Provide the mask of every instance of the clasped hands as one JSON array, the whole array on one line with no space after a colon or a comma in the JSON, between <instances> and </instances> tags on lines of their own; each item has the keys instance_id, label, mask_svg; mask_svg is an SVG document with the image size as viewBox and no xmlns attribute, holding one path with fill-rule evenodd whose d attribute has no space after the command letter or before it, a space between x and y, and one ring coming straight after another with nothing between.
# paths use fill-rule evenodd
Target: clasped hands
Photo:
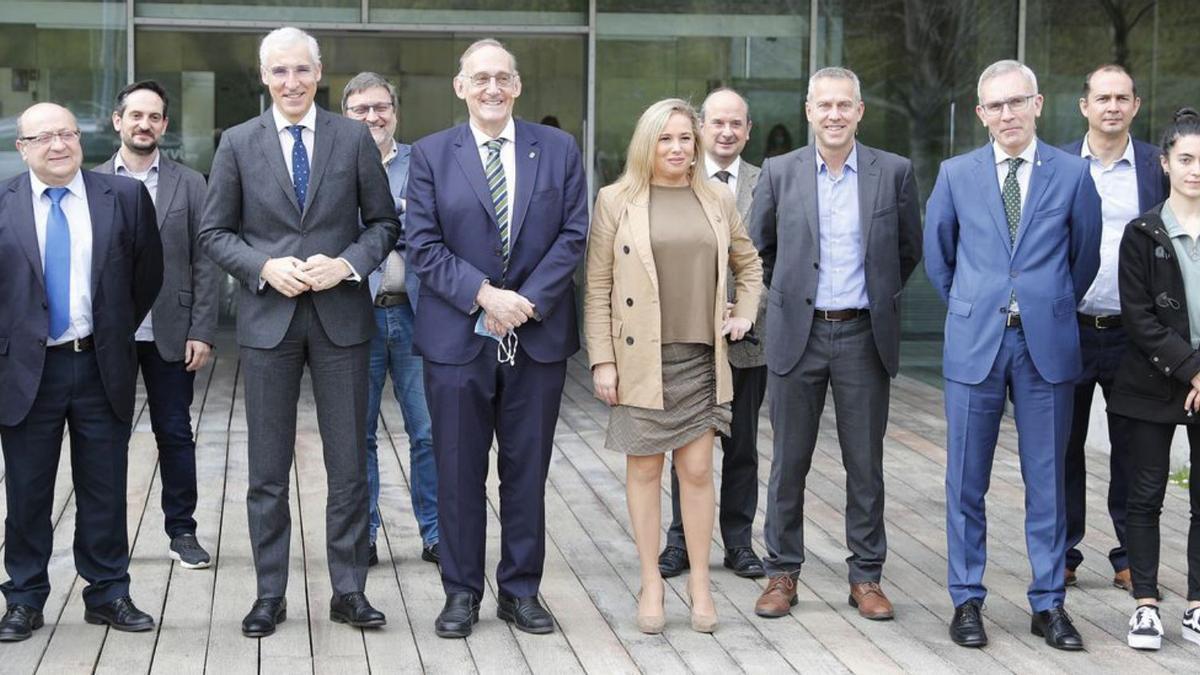
<instances>
[{"instance_id":1,"label":"clasped hands","mask_svg":"<svg viewBox=\"0 0 1200 675\"><path fill-rule=\"evenodd\" d=\"M333 287L351 275L353 271L345 261L320 254L316 254L303 261L291 256L269 259L263 266L260 275L270 286L286 297L295 297L307 291L322 291Z\"/></svg>"},{"instance_id":2,"label":"clasped hands","mask_svg":"<svg viewBox=\"0 0 1200 675\"><path fill-rule=\"evenodd\" d=\"M1187 395L1184 406L1184 409L1190 417L1197 412L1200 412L1200 373L1192 377L1190 384L1191 388Z\"/></svg>"},{"instance_id":3,"label":"clasped hands","mask_svg":"<svg viewBox=\"0 0 1200 675\"><path fill-rule=\"evenodd\" d=\"M475 301L485 314L484 327L494 335L504 336L522 325L535 316L534 304L529 300L515 291L497 288L485 283L478 292Z\"/></svg>"}]
</instances>

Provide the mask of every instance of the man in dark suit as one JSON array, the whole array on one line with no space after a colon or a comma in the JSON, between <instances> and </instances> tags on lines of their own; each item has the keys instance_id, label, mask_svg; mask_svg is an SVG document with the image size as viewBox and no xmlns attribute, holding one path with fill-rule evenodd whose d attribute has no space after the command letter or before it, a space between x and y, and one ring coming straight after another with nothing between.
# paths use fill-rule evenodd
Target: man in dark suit
<instances>
[{"instance_id":1,"label":"man in dark suit","mask_svg":"<svg viewBox=\"0 0 1200 675\"><path fill-rule=\"evenodd\" d=\"M477 620L483 592L488 456L493 437L497 438L500 483L501 557L497 570L499 617L530 633L551 633L554 620L537 599L545 555L544 491L568 358L580 348L572 277L583 256L587 232L587 194L580 152L572 137L559 130L512 119L512 108L522 89L515 59L497 40L485 39L472 44L463 54L453 89L467 103L469 122L421 139L413 145L408 191L407 236L410 260L421 281L416 317L415 347L423 357L437 463L441 569L446 602L434 628L441 637L466 637Z\"/></svg>"},{"instance_id":2,"label":"man in dark suit","mask_svg":"<svg viewBox=\"0 0 1200 675\"><path fill-rule=\"evenodd\" d=\"M127 453L134 407L137 358L132 336L154 301L162 281L162 250L151 197L138 182L81 171L82 151L77 120L68 110L52 103L38 103L18 118L16 147L30 170L0 184L0 258L7 262L0 280L0 439L5 463L7 508L4 560L9 579L0 586L8 605L0 624L0 641L22 641L43 624L42 609L50 590L47 566L52 550L51 510L64 425L68 427L76 509L74 556L77 571L89 583L83 592L86 621L125 631L151 631L154 619L136 608L129 597L129 553L126 516Z\"/></svg>"},{"instance_id":3,"label":"man in dark suit","mask_svg":"<svg viewBox=\"0 0 1200 675\"><path fill-rule=\"evenodd\" d=\"M164 258L164 281L151 313L143 320L136 333L139 368L146 387L151 426L157 440L162 491L161 500L169 542L168 555L189 570L209 567L211 558L196 538L197 524L193 517L197 502L195 446L190 417L195 373L209 361L216 330L220 270L199 250L196 241L206 188L202 174L162 156L158 144L168 125L168 97L159 83L150 80L133 83L118 93L112 122L121 139L121 147L109 160L97 168L98 172L129 177L143 182L155 204Z\"/></svg>"},{"instance_id":4,"label":"man in dark suit","mask_svg":"<svg viewBox=\"0 0 1200 675\"><path fill-rule=\"evenodd\" d=\"M1170 188L1159 161L1160 151L1156 146L1133 139L1128 131L1141 105L1132 76L1120 65L1103 65L1090 72L1085 80L1079 109L1089 124L1086 136L1062 147L1066 152L1087 159L1100 197L1103 222L1100 251L1100 266L1096 278L1078 306L1083 372L1075 384L1072 422L1065 457L1065 485L1067 528L1066 585L1076 584L1076 570L1084 558L1078 547L1085 534L1086 490L1085 446L1095 387L1099 384L1107 402L1127 342L1117 285L1118 250L1126 224L1166 199ZM1125 544L1126 501L1128 486L1130 442L1121 415L1107 414L1110 449L1110 478L1107 503L1118 544L1109 551L1109 559L1114 571L1113 585L1131 592L1133 587Z\"/></svg>"},{"instance_id":5,"label":"man in dark suit","mask_svg":"<svg viewBox=\"0 0 1200 675\"><path fill-rule=\"evenodd\" d=\"M770 413L775 438L765 526L768 554L764 564L771 579L754 609L762 617L784 616L796 602L796 580L804 559L804 494L827 390L833 391L842 457L847 475L846 533L849 555L849 602L864 618L890 620L895 611L879 584L886 553L882 456L892 378L898 373L901 289L922 256L918 189L910 160L857 143L854 136L865 109L857 76L847 68L824 68L811 77L805 106L816 144L765 161L754 197L750 229L764 261L764 279L769 286L767 333L791 337L766 344Z\"/></svg>"},{"instance_id":6,"label":"man in dark suit","mask_svg":"<svg viewBox=\"0 0 1200 675\"><path fill-rule=\"evenodd\" d=\"M764 575L762 563L751 547L752 528L758 501L758 465L757 442L759 411L765 395L767 376L762 340L764 333L766 302L760 302L758 315L755 321L756 341L740 340L729 345L729 360L732 368L733 388L731 436L722 436L722 463L719 514L721 533L725 550L724 565L740 577L756 578ZM752 195L761 169L740 158L752 127L748 103L733 89L722 88L709 93L701 108L706 176L726 186L734 194L738 211L743 219L749 218ZM682 522L677 475L672 465L672 520L667 537L667 543L659 558L660 573L665 577L673 577L683 572L689 565Z\"/></svg>"},{"instance_id":7,"label":"man in dark suit","mask_svg":"<svg viewBox=\"0 0 1200 675\"><path fill-rule=\"evenodd\" d=\"M379 627L387 619L368 603L364 591L368 561L368 499L365 436L368 355L375 324L366 277L395 246L399 224L378 151L365 125L318 108L313 102L322 69L316 39L293 27L272 31L262 41L259 54L262 83L269 89L273 105L260 116L226 131L214 159L200 237L202 249L241 283L237 328L245 386L249 474L247 505L259 596L241 626L248 638L270 635L284 618L290 541L289 474L293 463L298 398L305 364L310 370L327 476L326 543L333 592L329 619L359 627Z\"/></svg>"}]
</instances>

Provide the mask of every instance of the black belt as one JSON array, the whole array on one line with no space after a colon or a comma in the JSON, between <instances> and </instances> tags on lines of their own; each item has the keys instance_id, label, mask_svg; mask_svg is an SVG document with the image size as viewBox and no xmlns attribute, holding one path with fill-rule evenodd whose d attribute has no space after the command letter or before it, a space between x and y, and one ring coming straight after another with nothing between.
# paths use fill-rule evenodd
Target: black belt
<instances>
[{"instance_id":1,"label":"black belt","mask_svg":"<svg viewBox=\"0 0 1200 675\"><path fill-rule=\"evenodd\" d=\"M374 304L376 307L385 308L408 303L409 299L405 293L393 293L389 294L381 293L375 297Z\"/></svg>"},{"instance_id":2,"label":"black belt","mask_svg":"<svg viewBox=\"0 0 1200 675\"><path fill-rule=\"evenodd\" d=\"M1005 327L1022 327L1022 322L1021 317L1019 313L1006 313Z\"/></svg>"},{"instance_id":3,"label":"black belt","mask_svg":"<svg viewBox=\"0 0 1200 675\"><path fill-rule=\"evenodd\" d=\"M80 352L92 351L94 348L94 337L90 335L85 337L76 339L72 341L56 345L51 345L46 348L49 350L54 350Z\"/></svg>"},{"instance_id":4,"label":"black belt","mask_svg":"<svg viewBox=\"0 0 1200 675\"><path fill-rule=\"evenodd\" d=\"M818 309L814 311L814 317L821 320L833 322L838 322L851 320L868 315L868 310L864 309L822 310Z\"/></svg>"},{"instance_id":5,"label":"black belt","mask_svg":"<svg viewBox=\"0 0 1200 675\"><path fill-rule=\"evenodd\" d=\"M1118 328L1122 326L1122 318L1120 314L1110 315L1090 315L1082 313L1077 313L1078 322L1082 325L1093 328L1097 330L1105 330L1114 328Z\"/></svg>"}]
</instances>

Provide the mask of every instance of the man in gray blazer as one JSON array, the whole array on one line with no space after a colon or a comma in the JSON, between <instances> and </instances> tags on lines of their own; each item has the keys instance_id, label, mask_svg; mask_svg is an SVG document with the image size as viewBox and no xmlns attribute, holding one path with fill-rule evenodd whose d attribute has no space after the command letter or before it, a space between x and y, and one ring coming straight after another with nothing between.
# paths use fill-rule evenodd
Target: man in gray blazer
<instances>
[{"instance_id":1,"label":"man in gray blazer","mask_svg":"<svg viewBox=\"0 0 1200 675\"><path fill-rule=\"evenodd\" d=\"M733 342L728 350L733 376L734 397L732 402L733 416L730 436L722 436L722 467L719 520L725 552L724 565L740 577L756 578L764 575L762 563L751 547L752 526L757 507L758 487L757 435L759 410L765 395L767 379L762 340L766 303L761 301L755 325L756 339ZM730 188L735 197L738 211L744 220L749 217L752 195L761 170L742 159L741 154L749 138L752 124L747 102L734 89L720 88L709 93L701 107L702 129L706 176ZM672 502L673 518L667 537L667 544L659 558L660 573L665 577L673 577L683 572L689 565L683 530L677 477L672 466Z\"/></svg>"},{"instance_id":2,"label":"man in gray blazer","mask_svg":"<svg viewBox=\"0 0 1200 675\"><path fill-rule=\"evenodd\" d=\"M306 363L310 371L327 477L326 546L333 593L329 619L361 628L385 625L385 615L373 608L363 594L368 562L368 499L365 435L369 342L376 329L367 277L393 248L399 233L399 222L378 151L365 124L319 109L313 102L322 73L318 42L299 29L285 26L270 33L262 41L259 53L261 79L273 98L270 110L225 132L214 159L200 238L204 251L243 285L238 300L237 330L244 379L248 438L249 487L247 498L251 542L257 574L258 598L241 626L248 637L268 636L285 617L290 531L288 496L301 379Z\"/></svg>"},{"instance_id":3,"label":"man in gray blazer","mask_svg":"<svg viewBox=\"0 0 1200 675\"><path fill-rule=\"evenodd\" d=\"M197 502L195 447L190 418L195 373L208 363L216 330L220 269L198 250L197 237L207 187L202 174L162 156L158 144L168 125L168 94L159 83L149 80L130 84L117 95L112 121L122 143L118 151L95 171L134 178L145 185L155 205L164 258L163 284L153 307L136 331L138 365L145 385L150 418L158 449L162 489L161 502L169 543L168 554L186 569L207 568L212 560L196 538L197 524L193 517Z\"/></svg>"},{"instance_id":4,"label":"man in gray blazer","mask_svg":"<svg viewBox=\"0 0 1200 675\"><path fill-rule=\"evenodd\" d=\"M922 247L918 192L910 160L857 143L854 134L865 109L857 76L845 68L824 68L810 78L805 108L816 143L766 161L755 193L750 230L761 253L768 293L768 333L791 338L769 342L766 351L774 445L765 527L769 583L756 604L756 614L767 617L785 616L796 603L796 580L805 557L803 542L804 492L827 390L832 387L842 456L847 475L846 529L849 549L850 604L868 619L892 619L893 609L879 585L886 552L882 456L889 401L889 379L898 373L901 289L920 259Z\"/></svg>"}]
</instances>

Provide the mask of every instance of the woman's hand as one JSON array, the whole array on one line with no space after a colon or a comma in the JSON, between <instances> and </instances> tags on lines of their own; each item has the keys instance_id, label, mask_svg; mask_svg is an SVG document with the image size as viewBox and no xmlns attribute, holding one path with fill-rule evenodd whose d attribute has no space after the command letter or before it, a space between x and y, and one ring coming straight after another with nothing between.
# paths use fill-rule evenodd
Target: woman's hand
<instances>
[{"instance_id":1,"label":"woman's hand","mask_svg":"<svg viewBox=\"0 0 1200 675\"><path fill-rule=\"evenodd\" d=\"M1195 413L1200 411L1200 391L1193 381L1193 386L1187 395L1184 406L1184 410L1191 416Z\"/></svg>"},{"instance_id":2,"label":"woman's hand","mask_svg":"<svg viewBox=\"0 0 1200 675\"><path fill-rule=\"evenodd\" d=\"M739 341L751 330L753 323L748 319L737 317L730 317L725 319L722 329L722 335L728 335L731 341Z\"/></svg>"},{"instance_id":3,"label":"woman's hand","mask_svg":"<svg viewBox=\"0 0 1200 675\"><path fill-rule=\"evenodd\" d=\"M598 364L592 368L595 396L610 406L618 405L617 389L618 385L618 374L616 365L610 362Z\"/></svg>"}]
</instances>

